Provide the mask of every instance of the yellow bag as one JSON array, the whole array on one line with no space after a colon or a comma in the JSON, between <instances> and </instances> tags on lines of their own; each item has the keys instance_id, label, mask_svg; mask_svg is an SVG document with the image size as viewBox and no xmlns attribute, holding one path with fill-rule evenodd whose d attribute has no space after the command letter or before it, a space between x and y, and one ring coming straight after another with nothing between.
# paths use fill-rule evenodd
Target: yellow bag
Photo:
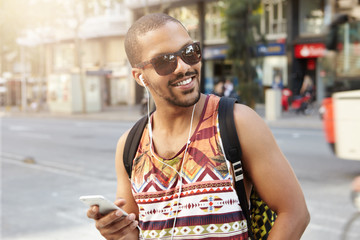
<instances>
[{"instance_id":1,"label":"yellow bag","mask_svg":"<svg viewBox=\"0 0 360 240\"><path fill-rule=\"evenodd\" d=\"M251 193L250 200L251 205L250 209L251 217L251 230L253 234L254 239L259 240L266 240L274 223L277 216L259 196L255 190L253 189Z\"/></svg>"}]
</instances>

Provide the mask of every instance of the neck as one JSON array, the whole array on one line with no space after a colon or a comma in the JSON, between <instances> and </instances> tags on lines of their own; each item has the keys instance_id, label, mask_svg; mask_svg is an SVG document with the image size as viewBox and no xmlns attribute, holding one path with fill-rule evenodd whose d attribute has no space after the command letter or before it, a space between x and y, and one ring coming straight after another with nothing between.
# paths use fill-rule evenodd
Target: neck
<instances>
[{"instance_id":1,"label":"neck","mask_svg":"<svg viewBox=\"0 0 360 240\"><path fill-rule=\"evenodd\" d=\"M153 116L152 122L153 128L156 132L158 126L162 131L167 132L170 136L173 133L180 133L184 131L189 128L190 123L193 110L194 110L193 122L192 126L196 126L200 118L202 112L206 97L206 96L202 94L197 104L186 108L176 107L161 107L157 108Z\"/></svg>"}]
</instances>

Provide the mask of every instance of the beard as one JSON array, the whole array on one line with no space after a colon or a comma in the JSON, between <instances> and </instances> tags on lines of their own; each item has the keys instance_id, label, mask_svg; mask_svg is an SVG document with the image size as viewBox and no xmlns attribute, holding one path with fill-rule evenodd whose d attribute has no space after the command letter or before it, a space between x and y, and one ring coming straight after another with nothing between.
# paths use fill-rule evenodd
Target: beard
<instances>
[{"instance_id":1,"label":"beard","mask_svg":"<svg viewBox=\"0 0 360 240\"><path fill-rule=\"evenodd\" d=\"M160 89L153 86L152 87L154 91L157 95L165 100L170 104L174 106L182 107L186 108L192 106L198 102L201 96L201 94L199 85L199 75L197 70L193 70L195 71L184 73L186 74L180 74L173 80L169 81L168 88L170 94L166 94L162 93ZM179 96L179 93L175 93L173 88L171 84L175 82L179 79L181 79L187 76L195 76L193 75L198 76L192 80L197 82L197 83L195 87L191 89L184 91L182 91Z\"/></svg>"},{"instance_id":2,"label":"beard","mask_svg":"<svg viewBox=\"0 0 360 240\"><path fill-rule=\"evenodd\" d=\"M190 94L195 95L190 99L182 100L172 94L172 97L164 97L165 100L169 103L176 106L180 107L184 107L184 108L192 106L198 102L201 96L199 87L193 89L191 89L182 93L183 96L190 95Z\"/></svg>"}]
</instances>

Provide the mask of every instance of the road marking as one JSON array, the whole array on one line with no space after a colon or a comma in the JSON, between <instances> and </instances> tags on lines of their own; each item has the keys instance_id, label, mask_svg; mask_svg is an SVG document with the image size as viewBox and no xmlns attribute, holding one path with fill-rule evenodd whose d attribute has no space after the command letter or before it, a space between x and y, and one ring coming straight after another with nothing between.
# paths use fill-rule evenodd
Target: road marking
<instances>
[{"instance_id":1,"label":"road marking","mask_svg":"<svg viewBox=\"0 0 360 240\"><path fill-rule=\"evenodd\" d=\"M27 126L21 125L9 125L8 129L11 131L28 131L32 129Z\"/></svg>"},{"instance_id":2,"label":"road marking","mask_svg":"<svg viewBox=\"0 0 360 240\"><path fill-rule=\"evenodd\" d=\"M0 154L2 163L5 163L17 165L23 167L29 168L37 170L44 171L61 175L69 176L86 180L93 180L107 182L112 181L110 182L116 181L115 177L111 178L112 177L101 176L103 175L96 176L96 173L91 175L87 174L84 173L75 168L65 167L61 164L51 163L47 162L49 165L42 163L28 164L23 161L26 157L24 157L17 155L6 153L1 152Z\"/></svg>"},{"instance_id":3,"label":"road marking","mask_svg":"<svg viewBox=\"0 0 360 240\"><path fill-rule=\"evenodd\" d=\"M42 139L46 139L48 140L53 138L50 135L46 134L37 133L27 132L22 132L18 134L20 135L18 136L33 138Z\"/></svg>"}]
</instances>

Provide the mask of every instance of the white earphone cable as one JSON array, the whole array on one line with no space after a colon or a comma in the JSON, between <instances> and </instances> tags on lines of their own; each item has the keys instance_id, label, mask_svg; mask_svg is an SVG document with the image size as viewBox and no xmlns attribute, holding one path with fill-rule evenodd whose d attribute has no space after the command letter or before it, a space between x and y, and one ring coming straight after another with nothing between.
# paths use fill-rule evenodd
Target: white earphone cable
<instances>
[{"instance_id":1,"label":"white earphone cable","mask_svg":"<svg viewBox=\"0 0 360 240\"><path fill-rule=\"evenodd\" d=\"M152 128L150 118L150 96L149 91L144 83L144 86L146 90L148 100L147 105L147 109L148 109L147 113L148 121L148 129L150 141L150 152L154 158L158 161L174 170L177 174L178 174L180 183L178 196L177 201L176 209L174 215L174 221L173 225L172 232L171 240L173 240L174 234L174 230L176 226L177 217L179 210L180 199L182 191L182 184L183 176L182 178L183 167L186 155L188 152L188 148L191 141L190 141L194 116L195 109L196 107L196 103L193 108L191 117L190 126L188 137L186 144L180 170L180 172L175 169L175 168L161 160L157 158L153 151L153 141ZM142 232L140 228L139 227L141 236L142 236Z\"/></svg>"},{"instance_id":2,"label":"white earphone cable","mask_svg":"<svg viewBox=\"0 0 360 240\"><path fill-rule=\"evenodd\" d=\"M182 191L182 185L183 179L182 174L183 170L183 166L187 152L190 141L192 130L192 126L194 114L196 103L193 108L191 119L190 126L189 134L184 153L180 170L180 173L178 173L180 182L179 192L177 204L175 217L174 220L172 232L172 236L171 240L173 240L174 234L174 230L176 226L177 216L178 215L180 199Z\"/></svg>"}]
</instances>

